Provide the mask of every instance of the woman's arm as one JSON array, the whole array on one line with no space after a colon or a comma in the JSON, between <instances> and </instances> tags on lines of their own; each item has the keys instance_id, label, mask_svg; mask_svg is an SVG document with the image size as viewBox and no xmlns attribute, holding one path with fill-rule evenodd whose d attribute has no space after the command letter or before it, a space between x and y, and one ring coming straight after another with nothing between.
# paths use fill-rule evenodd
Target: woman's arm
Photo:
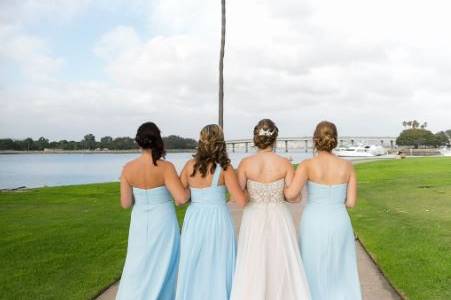
<instances>
[{"instance_id":1,"label":"woman's arm","mask_svg":"<svg viewBox=\"0 0 451 300\"><path fill-rule=\"evenodd\" d=\"M294 202L300 201L300 198L302 190L308 178L307 175L307 161L302 161L304 162L300 163L290 183L287 180L287 185L284 190L284 194L287 201Z\"/></svg>"},{"instance_id":2,"label":"woman's arm","mask_svg":"<svg viewBox=\"0 0 451 300\"><path fill-rule=\"evenodd\" d=\"M357 179L355 171L352 165L351 166L351 171L350 176L348 182L346 203L346 207L351 208L355 206L357 201Z\"/></svg>"},{"instance_id":3,"label":"woman's arm","mask_svg":"<svg viewBox=\"0 0 451 300\"><path fill-rule=\"evenodd\" d=\"M234 201L240 206L238 207L243 207L245 206L247 202L247 198L245 192L243 192L242 186L239 181L234 169L232 165L229 165L225 171L223 172L224 176L224 181L227 188L230 194L232 201Z\"/></svg>"},{"instance_id":4,"label":"woman's arm","mask_svg":"<svg viewBox=\"0 0 451 300\"><path fill-rule=\"evenodd\" d=\"M242 190L245 191L246 189L247 182L247 178L245 170L246 159L242 159L237 169L237 175L239 184Z\"/></svg>"},{"instance_id":5,"label":"woman's arm","mask_svg":"<svg viewBox=\"0 0 451 300\"><path fill-rule=\"evenodd\" d=\"M125 167L124 166L120 179L120 200L121 206L125 209L130 208L133 204L134 199L133 198L133 189L131 185L127 181L125 173L126 173Z\"/></svg>"},{"instance_id":6,"label":"woman's arm","mask_svg":"<svg viewBox=\"0 0 451 300\"><path fill-rule=\"evenodd\" d=\"M190 174L190 170L191 160L186 163L181 172L180 177L181 182L184 188L188 188L189 186L188 177L189 179Z\"/></svg>"},{"instance_id":7,"label":"woman's arm","mask_svg":"<svg viewBox=\"0 0 451 300\"><path fill-rule=\"evenodd\" d=\"M295 171L293 165L288 161L287 160L285 182L285 186L288 187L291 185L294 178ZM293 199L290 199L286 198L286 201L291 202L300 202L301 200L301 194Z\"/></svg>"},{"instance_id":8,"label":"woman's arm","mask_svg":"<svg viewBox=\"0 0 451 300\"><path fill-rule=\"evenodd\" d=\"M186 203L190 197L190 193L188 189L184 187L177 173L173 164L169 162L165 172L165 184L167 188L173 197L175 201L176 205L181 205Z\"/></svg>"}]
</instances>

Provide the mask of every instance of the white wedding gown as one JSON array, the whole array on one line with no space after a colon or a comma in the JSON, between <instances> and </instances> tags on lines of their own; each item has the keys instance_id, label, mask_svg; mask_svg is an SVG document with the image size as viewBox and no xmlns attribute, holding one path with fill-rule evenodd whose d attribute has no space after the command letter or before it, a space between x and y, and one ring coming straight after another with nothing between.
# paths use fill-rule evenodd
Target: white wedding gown
<instances>
[{"instance_id":1,"label":"white wedding gown","mask_svg":"<svg viewBox=\"0 0 451 300\"><path fill-rule=\"evenodd\" d=\"M268 183L264 183L248 180L247 187L250 197L250 202L244 207L239 236L237 260L231 295L231 300L297 300L310 299L309 289L300 254L294 222L291 214L284 199L283 192L285 183L283 179Z\"/></svg>"}]
</instances>

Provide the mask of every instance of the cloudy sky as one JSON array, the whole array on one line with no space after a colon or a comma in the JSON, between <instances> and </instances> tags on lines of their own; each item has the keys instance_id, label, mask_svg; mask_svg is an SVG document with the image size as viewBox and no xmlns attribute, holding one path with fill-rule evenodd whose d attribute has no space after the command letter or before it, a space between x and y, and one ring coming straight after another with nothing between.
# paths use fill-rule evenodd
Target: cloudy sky
<instances>
[{"instance_id":1,"label":"cloudy sky","mask_svg":"<svg viewBox=\"0 0 451 300\"><path fill-rule=\"evenodd\" d=\"M160 126L164 135L176 134L195 138L202 126L217 121L217 74L220 38L220 1L204 0L0 0L0 136L17 138L46 136L52 139L81 139L84 134L123 136L133 136L138 125L143 121L152 120ZM225 130L227 138L249 137L255 122L264 117L275 119L282 136L297 136L310 135L316 122L326 119L336 122L342 135L396 135L401 129L400 121L412 119L427 121L433 131L451 128L451 3L446 0L340 0L227 0L227 35L225 65Z\"/></svg>"}]
</instances>

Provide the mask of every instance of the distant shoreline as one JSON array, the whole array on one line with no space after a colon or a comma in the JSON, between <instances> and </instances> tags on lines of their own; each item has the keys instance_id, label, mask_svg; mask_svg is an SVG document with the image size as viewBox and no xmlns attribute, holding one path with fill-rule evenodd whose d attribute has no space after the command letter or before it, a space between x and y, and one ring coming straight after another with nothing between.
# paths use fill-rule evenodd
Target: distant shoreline
<instances>
[{"instance_id":1,"label":"distant shoreline","mask_svg":"<svg viewBox=\"0 0 451 300\"><path fill-rule=\"evenodd\" d=\"M1 150L0 155L23 154L23 155L32 154L41 154L45 155L50 154L123 154L140 153L140 149L133 149L129 150L62 150L40 151L29 151L7 150ZM195 152L195 149L166 149L167 153L191 153Z\"/></svg>"}]
</instances>

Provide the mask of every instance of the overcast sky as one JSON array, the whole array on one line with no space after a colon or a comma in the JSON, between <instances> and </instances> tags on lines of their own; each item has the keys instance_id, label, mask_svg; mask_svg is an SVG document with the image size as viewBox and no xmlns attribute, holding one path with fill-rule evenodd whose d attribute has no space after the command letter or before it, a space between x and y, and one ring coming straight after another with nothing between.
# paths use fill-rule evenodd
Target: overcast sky
<instances>
[{"instance_id":1,"label":"overcast sky","mask_svg":"<svg viewBox=\"0 0 451 300\"><path fill-rule=\"evenodd\" d=\"M204 0L0 0L0 137L20 138L45 136L51 139L80 139L88 132L97 136L133 136L138 125L150 119L159 125L164 135L174 134L196 138L202 126L217 121L217 75L220 39L220 1ZM327 119L336 122L341 135L398 135L403 120L427 121L433 131L451 129L451 2L431 0L319 0L305 1L283 0L227 0L227 33L225 67L225 138L249 137L257 120L266 117L272 118L279 127L281 136L310 136L317 121Z\"/></svg>"}]
</instances>

